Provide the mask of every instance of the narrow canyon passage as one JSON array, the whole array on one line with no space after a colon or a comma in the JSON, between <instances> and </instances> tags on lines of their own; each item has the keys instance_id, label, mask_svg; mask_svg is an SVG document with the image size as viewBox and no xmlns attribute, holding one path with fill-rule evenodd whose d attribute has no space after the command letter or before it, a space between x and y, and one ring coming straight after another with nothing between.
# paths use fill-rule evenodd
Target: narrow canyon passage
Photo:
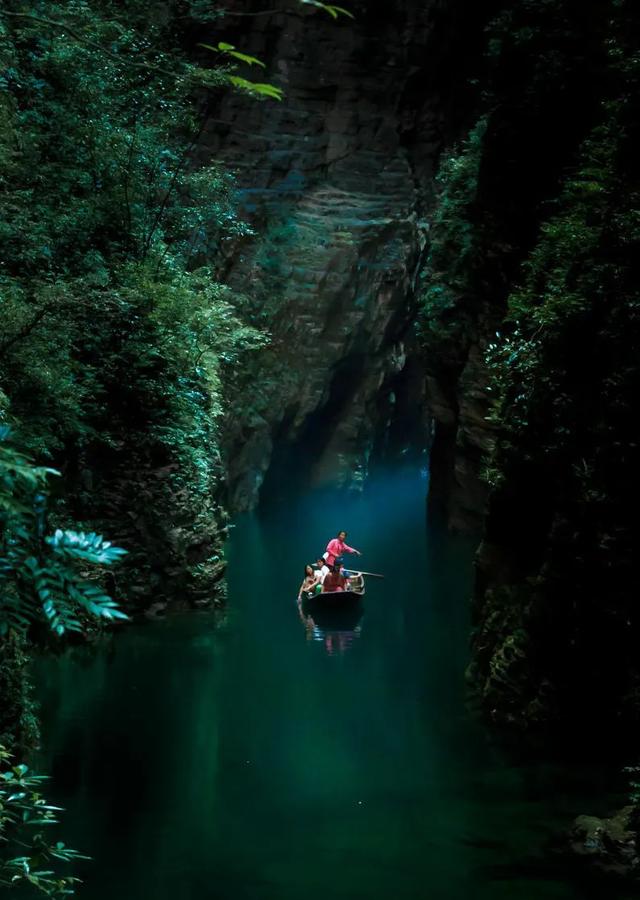
<instances>
[{"instance_id":1,"label":"narrow canyon passage","mask_svg":"<svg viewBox=\"0 0 640 900\"><path fill-rule=\"evenodd\" d=\"M221 619L206 611L129 627L101 649L73 649L38 662L36 672L43 719L43 770L53 774L48 795L65 808L65 840L95 858L79 867L90 900L153 898L157 900L319 900L325 898L473 900L591 900L611 894L578 882L545 852L545 842L570 819L585 793L592 803L599 773L555 766L515 767L488 743L487 735L467 709L463 679L469 629L467 609L474 541L447 535L425 521L426 475L416 466L379 471L361 496L326 490L272 501L270 507L238 518L230 545L229 606ZM385 581L369 581L361 615L313 622L299 613L295 601L298 571L338 528L348 526L352 543L363 550L362 567L387 573Z\"/></svg>"},{"instance_id":2,"label":"narrow canyon passage","mask_svg":"<svg viewBox=\"0 0 640 900\"><path fill-rule=\"evenodd\" d=\"M636 534L640 360L640 6L639 0L351 0L339 6L317 0L0 0L0 890L20 898L76 896L99 900L632 900L640 884L640 616ZM329 592L295 603L302 575L344 528L370 574L364 598Z\"/></svg>"}]
</instances>

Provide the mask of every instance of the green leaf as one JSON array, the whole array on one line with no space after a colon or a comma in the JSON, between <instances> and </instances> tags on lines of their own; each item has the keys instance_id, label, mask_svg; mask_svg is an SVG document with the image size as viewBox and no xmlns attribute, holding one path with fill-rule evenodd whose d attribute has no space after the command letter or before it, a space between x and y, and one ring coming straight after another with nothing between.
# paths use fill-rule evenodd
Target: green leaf
<instances>
[{"instance_id":1,"label":"green leaf","mask_svg":"<svg viewBox=\"0 0 640 900\"><path fill-rule=\"evenodd\" d=\"M237 59L250 65L257 65L263 68L266 68L266 64L257 58L243 53L235 50L231 50L227 51L227 55Z\"/></svg>"},{"instance_id":2,"label":"green leaf","mask_svg":"<svg viewBox=\"0 0 640 900\"><path fill-rule=\"evenodd\" d=\"M265 63L257 58L237 50L234 45L223 42L219 42L217 48L207 43L198 42L198 46L208 49L214 52L219 52L251 65L257 65L266 69Z\"/></svg>"},{"instance_id":3,"label":"green leaf","mask_svg":"<svg viewBox=\"0 0 640 900\"><path fill-rule=\"evenodd\" d=\"M258 83L249 81L239 76L229 75L228 80L236 87L251 94L265 96L280 101L282 100L284 94L283 90L269 83Z\"/></svg>"}]
</instances>

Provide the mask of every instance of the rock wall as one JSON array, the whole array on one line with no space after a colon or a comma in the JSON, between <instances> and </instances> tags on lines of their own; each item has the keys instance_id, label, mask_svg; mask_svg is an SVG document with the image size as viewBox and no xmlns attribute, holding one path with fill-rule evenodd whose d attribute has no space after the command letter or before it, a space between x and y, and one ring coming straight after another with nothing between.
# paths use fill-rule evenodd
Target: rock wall
<instances>
[{"instance_id":1,"label":"rock wall","mask_svg":"<svg viewBox=\"0 0 640 900\"><path fill-rule=\"evenodd\" d=\"M114 543L128 549L123 561L107 575L109 591L135 613L168 605L176 608L223 603L226 596L224 546L227 535L227 514L220 502L223 480L220 465L196 466L130 423L129 428L122 431L122 440L110 448L92 448L68 455L63 472L68 492L63 510L55 510L56 517L64 513L63 527L67 516L109 536Z\"/></svg>"},{"instance_id":2,"label":"rock wall","mask_svg":"<svg viewBox=\"0 0 640 900\"><path fill-rule=\"evenodd\" d=\"M259 102L238 94L225 94L217 105L201 149L236 171L246 212L259 235L228 251L226 279L249 295L255 320L267 326L273 337L271 348L261 353L251 371L235 385L245 410L228 421L226 440L231 508L242 511L256 503L277 443L279 459L290 460L301 445L313 460L313 479L355 483L366 474L368 458L397 418L417 428L406 440L424 441L430 414L425 411L425 380L414 336L416 278L426 240L436 158L469 100L462 99L454 115L449 108L457 91L467 91L465 66L447 79L441 72L447 45L465 40L473 28L461 22L457 3L407 1L380 9L369 3L351 4L357 20L342 18L336 22L320 12L282 12L257 17L225 16L215 34L268 62L269 79L285 91L283 103Z\"/></svg>"}]
</instances>

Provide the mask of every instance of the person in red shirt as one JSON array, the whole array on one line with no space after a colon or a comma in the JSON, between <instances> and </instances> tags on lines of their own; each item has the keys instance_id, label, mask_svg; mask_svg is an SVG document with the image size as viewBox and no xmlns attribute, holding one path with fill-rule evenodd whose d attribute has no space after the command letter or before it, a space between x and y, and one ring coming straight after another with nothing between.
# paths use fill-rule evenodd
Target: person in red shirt
<instances>
[{"instance_id":1,"label":"person in red shirt","mask_svg":"<svg viewBox=\"0 0 640 900\"><path fill-rule=\"evenodd\" d=\"M348 579L342 574L340 564L335 564L329 573L325 576L322 588L322 593L331 592L344 591L346 586L348 583Z\"/></svg>"},{"instance_id":2,"label":"person in red shirt","mask_svg":"<svg viewBox=\"0 0 640 900\"><path fill-rule=\"evenodd\" d=\"M346 553L361 555L359 551L349 546L345 543L347 535L347 531L340 531L337 536L328 543L325 554L325 558L328 566L331 567L335 564L336 560L340 558Z\"/></svg>"}]
</instances>

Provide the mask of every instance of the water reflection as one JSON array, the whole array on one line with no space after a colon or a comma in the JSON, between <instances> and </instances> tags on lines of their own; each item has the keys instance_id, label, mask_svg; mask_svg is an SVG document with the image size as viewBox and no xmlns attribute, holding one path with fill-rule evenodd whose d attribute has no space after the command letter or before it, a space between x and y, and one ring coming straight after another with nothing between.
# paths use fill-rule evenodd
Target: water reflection
<instances>
[{"instance_id":1,"label":"water reflection","mask_svg":"<svg viewBox=\"0 0 640 900\"><path fill-rule=\"evenodd\" d=\"M351 647L355 639L360 637L362 628L360 623L364 612L361 598L355 598L344 607L328 607L323 604L321 596L297 602L298 614L305 628L307 641L314 641L322 644L328 656L342 655Z\"/></svg>"}]
</instances>

